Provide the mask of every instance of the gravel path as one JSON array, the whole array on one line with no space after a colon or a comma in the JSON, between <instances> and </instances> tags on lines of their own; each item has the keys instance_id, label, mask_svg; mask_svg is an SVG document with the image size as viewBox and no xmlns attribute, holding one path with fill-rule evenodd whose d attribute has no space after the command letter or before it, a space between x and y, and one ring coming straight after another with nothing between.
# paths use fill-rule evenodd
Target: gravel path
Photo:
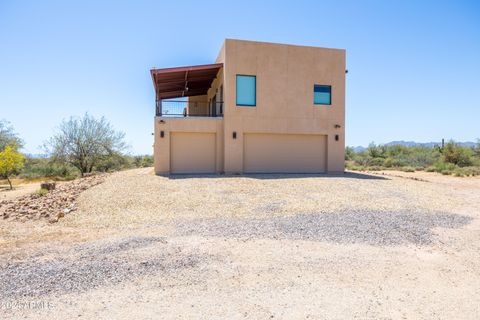
<instances>
[{"instance_id":1,"label":"gravel path","mask_svg":"<svg viewBox=\"0 0 480 320\"><path fill-rule=\"evenodd\" d=\"M389 212L361 211L352 211L337 213L317 213L301 214L293 216L258 219L217 219L185 221L177 223L178 234L184 236L192 235L207 237L240 238L259 238L322 241L344 244L364 243L369 245L382 246L405 245L411 244L416 245L426 245L436 241L432 233L434 228L459 228L471 222L472 218L467 216L444 213L427 214L420 212L409 211Z\"/></svg>"},{"instance_id":2,"label":"gravel path","mask_svg":"<svg viewBox=\"0 0 480 320\"><path fill-rule=\"evenodd\" d=\"M87 291L103 286L110 286L151 274L161 273L165 274L176 272L183 268L193 268L204 262L207 258L196 253L186 252L180 247L169 246L164 238L154 237L131 237L112 241L97 241L85 244L76 245L67 251L50 251L45 254L41 254L24 261L16 262L12 261L0 264L0 300L24 298L38 298L51 294L57 295Z\"/></svg>"},{"instance_id":3,"label":"gravel path","mask_svg":"<svg viewBox=\"0 0 480 320\"><path fill-rule=\"evenodd\" d=\"M378 176L369 174L323 175L256 175L250 176L156 177L150 168L114 173L103 183L85 191L77 198L78 210L68 214L55 225L40 221L0 221L0 314L2 319L199 319L478 319L480 309L480 179L447 177L423 173L420 180L391 176ZM43 306L34 308L24 302Z\"/></svg>"}]
</instances>

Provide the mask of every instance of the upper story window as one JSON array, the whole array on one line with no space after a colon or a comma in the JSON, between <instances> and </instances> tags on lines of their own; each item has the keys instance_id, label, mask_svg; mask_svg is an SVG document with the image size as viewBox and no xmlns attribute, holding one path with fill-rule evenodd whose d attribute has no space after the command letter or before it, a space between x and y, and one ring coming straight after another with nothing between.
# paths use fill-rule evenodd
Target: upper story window
<instances>
[{"instance_id":1,"label":"upper story window","mask_svg":"<svg viewBox=\"0 0 480 320\"><path fill-rule=\"evenodd\" d=\"M314 104L323 105L331 105L331 86L329 85L319 85L315 84L314 87Z\"/></svg>"},{"instance_id":2,"label":"upper story window","mask_svg":"<svg viewBox=\"0 0 480 320\"><path fill-rule=\"evenodd\" d=\"M236 75L236 106L256 106L256 76L246 75Z\"/></svg>"}]
</instances>

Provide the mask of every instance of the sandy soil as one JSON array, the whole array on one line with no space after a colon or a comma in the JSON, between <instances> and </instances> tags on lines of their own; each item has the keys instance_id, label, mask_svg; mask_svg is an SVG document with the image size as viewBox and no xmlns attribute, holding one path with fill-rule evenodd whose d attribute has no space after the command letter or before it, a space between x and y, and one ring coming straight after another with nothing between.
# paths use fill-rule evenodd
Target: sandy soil
<instances>
[{"instance_id":1,"label":"sandy soil","mask_svg":"<svg viewBox=\"0 0 480 320\"><path fill-rule=\"evenodd\" d=\"M480 178L458 178L429 173L386 172L385 174L350 173L343 176L265 175L227 177L217 176L168 178L154 176L151 169L139 169L114 174L104 183L84 192L79 199L79 210L52 225L36 222L0 222L0 310L2 318L59 319L81 318L86 319L376 319L479 319L480 312Z\"/></svg>"},{"instance_id":2,"label":"sandy soil","mask_svg":"<svg viewBox=\"0 0 480 320\"><path fill-rule=\"evenodd\" d=\"M40 183L38 182L31 182L33 183L29 183L15 184L13 190L10 190L8 184L0 184L0 201L12 199L17 197L31 193L39 189L40 189Z\"/></svg>"}]
</instances>

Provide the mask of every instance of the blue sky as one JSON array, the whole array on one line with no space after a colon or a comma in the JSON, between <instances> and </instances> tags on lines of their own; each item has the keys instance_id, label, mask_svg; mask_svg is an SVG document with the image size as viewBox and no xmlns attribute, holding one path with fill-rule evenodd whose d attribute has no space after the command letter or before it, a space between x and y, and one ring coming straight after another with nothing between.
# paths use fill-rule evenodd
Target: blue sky
<instances>
[{"instance_id":1,"label":"blue sky","mask_svg":"<svg viewBox=\"0 0 480 320\"><path fill-rule=\"evenodd\" d=\"M214 60L224 38L233 38L316 46L345 48L347 52L347 145L366 145L372 141L380 143L396 140L437 141L444 137L464 141L480 138L480 1L474 1L284 1L16 1L0 0L0 118L9 120L26 142L25 152L36 153L41 151L39 147L63 119L88 112L94 115L107 117L116 128L125 132L131 153L151 153L154 106L154 93L149 71L152 66L163 67L210 63Z\"/></svg>"}]
</instances>

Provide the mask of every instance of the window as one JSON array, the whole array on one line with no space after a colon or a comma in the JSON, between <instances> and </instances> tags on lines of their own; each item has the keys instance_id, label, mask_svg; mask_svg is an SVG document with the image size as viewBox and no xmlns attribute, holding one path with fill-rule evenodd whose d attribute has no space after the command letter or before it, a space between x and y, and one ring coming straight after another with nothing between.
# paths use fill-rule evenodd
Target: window
<instances>
[{"instance_id":1,"label":"window","mask_svg":"<svg viewBox=\"0 0 480 320\"><path fill-rule=\"evenodd\" d=\"M331 86L329 85L314 85L314 104L329 105L331 105Z\"/></svg>"},{"instance_id":2,"label":"window","mask_svg":"<svg viewBox=\"0 0 480 320\"><path fill-rule=\"evenodd\" d=\"M242 75L236 75L236 106L256 106L256 76Z\"/></svg>"}]
</instances>

